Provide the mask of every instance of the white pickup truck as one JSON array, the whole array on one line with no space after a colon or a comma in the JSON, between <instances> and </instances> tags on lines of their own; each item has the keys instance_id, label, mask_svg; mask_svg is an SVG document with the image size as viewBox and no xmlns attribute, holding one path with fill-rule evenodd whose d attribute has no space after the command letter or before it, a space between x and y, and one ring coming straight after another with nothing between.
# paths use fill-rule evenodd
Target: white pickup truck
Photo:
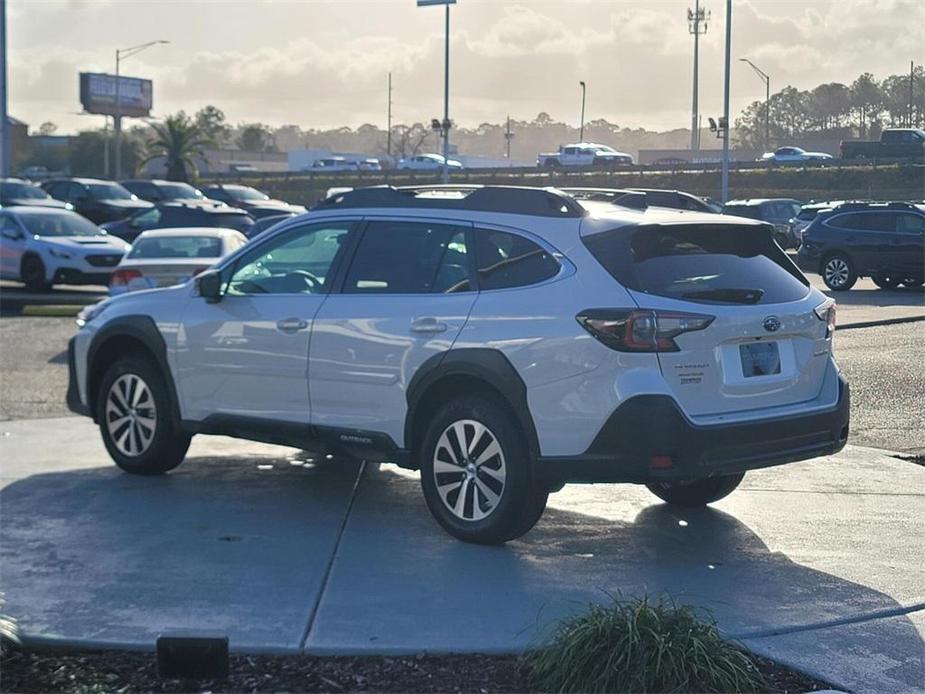
<instances>
[{"instance_id":1,"label":"white pickup truck","mask_svg":"<svg viewBox=\"0 0 925 694\"><path fill-rule=\"evenodd\" d=\"M591 143L580 143L561 146L557 153L540 153L537 158L537 166L547 168L572 167L608 167L634 164L633 157L629 154L617 151L609 146Z\"/></svg>"}]
</instances>

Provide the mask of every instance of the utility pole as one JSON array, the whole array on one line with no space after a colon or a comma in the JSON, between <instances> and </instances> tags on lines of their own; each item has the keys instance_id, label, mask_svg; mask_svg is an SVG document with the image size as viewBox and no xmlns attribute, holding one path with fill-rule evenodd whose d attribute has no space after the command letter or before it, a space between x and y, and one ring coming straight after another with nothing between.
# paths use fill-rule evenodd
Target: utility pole
<instances>
[{"instance_id":1,"label":"utility pole","mask_svg":"<svg viewBox=\"0 0 925 694\"><path fill-rule=\"evenodd\" d=\"M723 132L723 151L722 158L721 191L722 202L726 203L729 198L728 184L729 174L729 114L731 58L731 32L732 10L732 0L726 0L725 41L725 58L723 119L725 124Z\"/></svg>"},{"instance_id":2,"label":"utility pole","mask_svg":"<svg viewBox=\"0 0 925 694\"><path fill-rule=\"evenodd\" d=\"M392 73L388 72L388 94L387 117L387 156L391 158L392 116Z\"/></svg>"},{"instance_id":3,"label":"utility pole","mask_svg":"<svg viewBox=\"0 0 925 694\"><path fill-rule=\"evenodd\" d=\"M584 81L579 82L582 92L581 106L580 127L580 131L579 142L582 143L584 142L583 132L584 130L585 110L586 90L586 85Z\"/></svg>"},{"instance_id":4,"label":"utility pole","mask_svg":"<svg viewBox=\"0 0 925 694\"><path fill-rule=\"evenodd\" d=\"M449 134L452 124L449 118L449 58L450 36L450 5L455 4L457 0L417 0L417 6L424 6L445 5L445 44L444 59L445 63L444 78L444 115L442 123L434 119L441 127L443 139L443 154L444 160L442 180L444 184L448 183L449 177Z\"/></svg>"},{"instance_id":5,"label":"utility pole","mask_svg":"<svg viewBox=\"0 0 925 694\"><path fill-rule=\"evenodd\" d=\"M916 124L913 117L914 111L914 61L910 61L909 95L908 127L915 127Z\"/></svg>"},{"instance_id":6,"label":"utility pole","mask_svg":"<svg viewBox=\"0 0 925 694\"><path fill-rule=\"evenodd\" d=\"M690 34L694 36L693 85L691 132L691 150L700 150L699 107L698 103L699 93L699 36L707 32L710 12L700 7L699 0L695 0L695 10L688 9L687 14Z\"/></svg>"},{"instance_id":7,"label":"utility pole","mask_svg":"<svg viewBox=\"0 0 925 694\"><path fill-rule=\"evenodd\" d=\"M9 123L7 93L7 51L6 28L6 0L0 0L0 176L8 176L10 172L9 131Z\"/></svg>"},{"instance_id":8,"label":"utility pole","mask_svg":"<svg viewBox=\"0 0 925 694\"><path fill-rule=\"evenodd\" d=\"M740 62L745 62L765 81L766 91L766 95L764 112L765 128L765 151L770 151L770 126L769 122L770 106L770 80L769 75L756 66L752 61L746 58L740 58Z\"/></svg>"},{"instance_id":9,"label":"utility pole","mask_svg":"<svg viewBox=\"0 0 925 694\"><path fill-rule=\"evenodd\" d=\"M506 157L508 160L510 166L511 150L511 142L514 137L514 135L511 130L511 122L509 114L506 121L506 130L504 136L506 143Z\"/></svg>"}]
</instances>

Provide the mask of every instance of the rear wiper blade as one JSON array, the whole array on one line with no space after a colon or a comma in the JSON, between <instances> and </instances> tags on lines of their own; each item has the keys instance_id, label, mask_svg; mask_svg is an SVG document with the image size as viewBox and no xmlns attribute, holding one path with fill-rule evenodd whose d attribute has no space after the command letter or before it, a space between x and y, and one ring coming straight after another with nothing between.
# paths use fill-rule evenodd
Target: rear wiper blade
<instances>
[{"instance_id":1,"label":"rear wiper blade","mask_svg":"<svg viewBox=\"0 0 925 694\"><path fill-rule=\"evenodd\" d=\"M687 292L682 294L682 298L721 301L736 303L751 304L755 304L759 302L764 295L764 291L760 289L740 288L719 288L715 289L701 290Z\"/></svg>"}]
</instances>

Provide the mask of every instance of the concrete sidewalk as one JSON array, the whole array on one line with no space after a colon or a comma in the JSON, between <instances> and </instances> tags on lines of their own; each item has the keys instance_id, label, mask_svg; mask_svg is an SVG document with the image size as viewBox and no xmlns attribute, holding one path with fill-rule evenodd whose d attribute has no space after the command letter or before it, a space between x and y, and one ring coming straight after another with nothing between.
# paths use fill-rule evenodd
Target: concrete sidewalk
<instances>
[{"instance_id":1,"label":"concrete sidewalk","mask_svg":"<svg viewBox=\"0 0 925 694\"><path fill-rule=\"evenodd\" d=\"M4 611L18 620L27 641L151 649L159 632L177 628L226 633L237 652L308 652L322 654L436 652L514 652L539 642L555 618L612 595L671 594L676 600L709 608L726 634L744 641L749 648L856 692L915 690L925 679L925 469L870 449L850 447L838 456L752 473L738 491L709 510L680 511L661 504L643 488L628 485L572 486L550 497L550 508L535 529L519 541L495 548L465 545L445 535L427 513L416 476L391 466L348 465L330 470L308 466L295 450L208 437L197 438L184 465L161 479L123 475L109 462L93 424L77 417L0 423L0 510L0 588L8 599Z\"/></svg>"}]
</instances>

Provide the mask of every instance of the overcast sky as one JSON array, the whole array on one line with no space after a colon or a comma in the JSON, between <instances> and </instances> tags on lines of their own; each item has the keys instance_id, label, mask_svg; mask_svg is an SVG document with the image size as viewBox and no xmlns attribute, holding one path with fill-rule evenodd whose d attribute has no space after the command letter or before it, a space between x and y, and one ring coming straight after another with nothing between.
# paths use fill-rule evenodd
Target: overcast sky
<instances>
[{"instance_id":1,"label":"overcast sky","mask_svg":"<svg viewBox=\"0 0 925 694\"><path fill-rule=\"evenodd\" d=\"M79 71L114 71L114 50L156 39L171 40L123 63L123 74L154 79L154 116L184 109L191 112L210 102L225 111L230 122L261 121L274 125L295 124L307 129L371 122L385 126L387 72L393 71L394 122L425 121L443 112L443 8L417 8L411 0L8 0L9 112L34 127L50 119L64 132L101 125L102 117L77 116ZM506 115L531 120L539 111L578 124L580 101L579 79L588 84L587 120L602 117L625 126L667 129L690 125L692 44L685 13L694 0L460 0L451 10L451 117L463 126L502 121ZM771 75L772 92L788 84L807 89L825 81L849 81L865 70L880 76L908 71L910 61L925 62L925 0L734 0L733 9L732 113L764 95L764 83L738 57L749 57ZM713 15L701 44L701 109L704 119L722 109L722 48L725 1L701 0Z\"/></svg>"}]
</instances>

